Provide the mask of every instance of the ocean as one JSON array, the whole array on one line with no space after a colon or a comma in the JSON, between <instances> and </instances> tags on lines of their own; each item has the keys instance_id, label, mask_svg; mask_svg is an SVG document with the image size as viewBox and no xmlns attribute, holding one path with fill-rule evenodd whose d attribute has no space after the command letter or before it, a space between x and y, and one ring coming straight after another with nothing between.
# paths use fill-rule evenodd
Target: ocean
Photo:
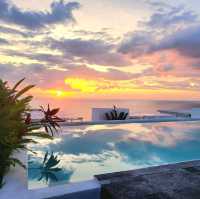
<instances>
[{"instance_id":1,"label":"ocean","mask_svg":"<svg viewBox=\"0 0 200 199\"><path fill-rule=\"evenodd\" d=\"M167 101L147 100L149 101L143 100L89 100L81 100L73 99L75 100L69 99L64 99L66 100L60 99L43 100L39 99L41 100L34 100L32 104L33 108L37 108L41 105L45 106L50 103L50 107L55 108L59 107L60 109L59 115L62 117L72 118L83 117L85 121L86 120L90 120L91 118L91 109L95 107L96 108L109 108L115 106L123 108L129 108L131 117L132 116L137 115L141 115L160 114L156 111L160 109L175 110L183 110L200 107L200 101Z\"/></svg>"}]
</instances>

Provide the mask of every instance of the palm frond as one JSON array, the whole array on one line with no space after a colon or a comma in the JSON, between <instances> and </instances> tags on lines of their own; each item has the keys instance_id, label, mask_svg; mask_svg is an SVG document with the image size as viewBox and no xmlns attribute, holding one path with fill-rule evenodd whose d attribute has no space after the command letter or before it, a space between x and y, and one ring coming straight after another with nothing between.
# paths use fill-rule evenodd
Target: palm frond
<instances>
[{"instance_id":1,"label":"palm frond","mask_svg":"<svg viewBox=\"0 0 200 199\"><path fill-rule=\"evenodd\" d=\"M18 99L18 98L29 90L33 88L34 87L36 87L34 85L30 85L26 87L21 90L14 96L14 100Z\"/></svg>"},{"instance_id":2,"label":"palm frond","mask_svg":"<svg viewBox=\"0 0 200 199\"><path fill-rule=\"evenodd\" d=\"M24 78L20 80L13 86L14 87L10 90L15 91L18 86L26 79Z\"/></svg>"}]
</instances>

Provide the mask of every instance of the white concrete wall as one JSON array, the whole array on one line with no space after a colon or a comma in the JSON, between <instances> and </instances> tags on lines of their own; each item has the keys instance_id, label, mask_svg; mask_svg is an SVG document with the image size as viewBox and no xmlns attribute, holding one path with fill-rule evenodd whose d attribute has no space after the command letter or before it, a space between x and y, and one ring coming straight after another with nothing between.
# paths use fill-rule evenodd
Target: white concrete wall
<instances>
[{"instance_id":1,"label":"white concrete wall","mask_svg":"<svg viewBox=\"0 0 200 199\"><path fill-rule=\"evenodd\" d=\"M114 109L112 108L92 108L92 121L98 121L107 120L105 114L106 113L110 112ZM129 109L125 108L117 108L116 110L119 112L128 112L129 114Z\"/></svg>"}]
</instances>

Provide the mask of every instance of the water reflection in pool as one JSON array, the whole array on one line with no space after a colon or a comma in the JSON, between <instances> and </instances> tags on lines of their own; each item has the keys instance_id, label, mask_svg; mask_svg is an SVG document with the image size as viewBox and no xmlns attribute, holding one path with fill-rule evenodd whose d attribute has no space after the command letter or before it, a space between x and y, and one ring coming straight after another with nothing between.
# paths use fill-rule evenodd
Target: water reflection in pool
<instances>
[{"instance_id":1,"label":"water reflection in pool","mask_svg":"<svg viewBox=\"0 0 200 199\"><path fill-rule=\"evenodd\" d=\"M169 123L132 124L106 125L67 127L63 128L61 135L51 140L39 140L38 144L32 144L29 147L38 154L29 153L28 175L29 181L29 188L35 188L48 186L65 183L74 182L92 179L94 174L99 174L145 167L150 166L196 159L200 159L200 123L196 122L171 122ZM57 157L58 163L54 165L50 160L50 167L44 164L44 159L47 151L49 156L45 158L47 163L52 152ZM47 170L43 169L46 166Z\"/></svg>"}]
</instances>

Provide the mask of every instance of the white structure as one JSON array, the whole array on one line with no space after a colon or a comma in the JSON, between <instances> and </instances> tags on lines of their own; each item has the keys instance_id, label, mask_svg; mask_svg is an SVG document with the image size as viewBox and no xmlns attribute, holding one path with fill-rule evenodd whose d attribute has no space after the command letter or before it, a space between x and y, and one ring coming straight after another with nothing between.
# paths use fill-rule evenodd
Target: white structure
<instances>
[{"instance_id":1,"label":"white structure","mask_svg":"<svg viewBox=\"0 0 200 199\"><path fill-rule=\"evenodd\" d=\"M114 109L112 108L92 108L92 121L98 121L107 120L105 114L110 112ZM125 108L118 108L116 109L118 113L123 112L128 113L127 119L129 115L129 109Z\"/></svg>"},{"instance_id":2,"label":"white structure","mask_svg":"<svg viewBox=\"0 0 200 199\"><path fill-rule=\"evenodd\" d=\"M167 114L170 115L177 117L189 118L194 119L200 119L200 108L191 108L193 109L183 110L157 110L161 113Z\"/></svg>"},{"instance_id":3,"label":"white structure","mask_svg":"<svg viewBox=\"0 0 200 199\"><path fill-rule=\"evenodd\" d=\"M191 118L196 119L200 119L200 108L192 108L190 112L191 114Z\"/></svg>"}]
</instances>

